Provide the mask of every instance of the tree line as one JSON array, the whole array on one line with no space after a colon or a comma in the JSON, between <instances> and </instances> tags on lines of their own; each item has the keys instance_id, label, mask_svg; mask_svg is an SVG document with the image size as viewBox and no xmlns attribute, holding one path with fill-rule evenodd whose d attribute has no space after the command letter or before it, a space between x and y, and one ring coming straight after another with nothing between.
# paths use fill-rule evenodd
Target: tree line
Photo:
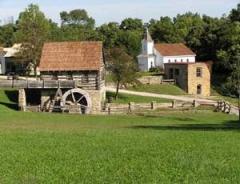
<instances>
[{"instance_id":1,"label":"tree line","mask_svg":"<svg viewBox=\"0 0 240 184\"><path fill-rule=\"evenodd\" d=\"M179 14L172 18L165 16L158 19L151 19L148 23L144 23L141 19L135 18L127 18L120 22L110 22L96 27L94 18L90 17L85 9L78 9L67 12L66 11L60 12L61 24L59 25L51 20L46 18L44 14L37 5L31 4L24 11L20 13L18 20L13 24L4 25L0 27L0 46L8 47L13 45L13 43L23 43L22 56L26 57L34 66L37 66L41 53L42 46L45 41L102 41L104 45L104 49L108 52L108 50L119 48L131 58L132 62L136 62L136 56L140 53L141 47L141 41L143 37L145 27L148 27L151 34L155 42L166 43L175 43L179 42L184 43L194 51L197 55L197 61L204 61L211 60L214 62L213 67L213 82L224 95L237 95L239 67L240 43L240 4L235 8L231 10L228 14L218 18L205 15L201 16L199 14L188 12L184 14ZM111 53L116 53L116 51L110 52Z\"/></svg>"}]
</instances>

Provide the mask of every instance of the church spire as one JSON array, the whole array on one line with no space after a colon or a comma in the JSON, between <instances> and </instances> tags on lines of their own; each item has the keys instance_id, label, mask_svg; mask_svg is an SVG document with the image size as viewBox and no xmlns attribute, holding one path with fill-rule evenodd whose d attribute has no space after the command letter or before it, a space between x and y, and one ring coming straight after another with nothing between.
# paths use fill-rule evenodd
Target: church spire
<instances>
[{"instance_id":1,"label":"church spire","mask_svg":"<svg viewBox=\"0 0 240 184\"><path fill-rule=\"evenodd\" d=\"M144 35L144 39L149 42L153 42L152 38L149 32L148 28L147 27Z\"/></svg>"}]
</instances>

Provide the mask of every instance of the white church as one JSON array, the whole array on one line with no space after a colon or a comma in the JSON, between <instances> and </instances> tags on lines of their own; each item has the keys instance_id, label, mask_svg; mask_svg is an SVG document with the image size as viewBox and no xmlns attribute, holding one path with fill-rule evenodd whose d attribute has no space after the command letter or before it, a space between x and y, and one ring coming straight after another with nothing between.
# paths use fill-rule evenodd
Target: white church
<instances>
[{"instance_id":1,"label":"white church","mask_svg":"<svg viewBox=\"0 0 240 184\"><path fill-rule=\"evenodd\" d=\"M144 38L142 41L142 51L140 55L138 57L138 64L140 71L148 71L152 68L156 68L156 67L164 69L164 64L171 63L195 63L196 54L190 49L188 47L181 43L173 44L155 44L150 35L148 29L147 29L145 33Z\"/></svg>"}]
</instances>

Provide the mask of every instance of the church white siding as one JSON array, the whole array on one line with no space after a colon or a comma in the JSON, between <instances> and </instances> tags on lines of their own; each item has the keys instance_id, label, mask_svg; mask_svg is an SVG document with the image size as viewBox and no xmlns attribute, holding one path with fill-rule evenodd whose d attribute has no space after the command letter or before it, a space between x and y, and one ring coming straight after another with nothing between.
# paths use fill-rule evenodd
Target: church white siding
<instances>
[{"instance_id":1,"label":"church white siding","mask_svg":"<svg viewBox=\"0 0 240 184\"><path fill-rule=\"evenodd\" d=\"M182 63L195 63L195 56L164 56L163 59L164 64L169 63L177 63L175 62Z\"/></svg>"}]
</instances>

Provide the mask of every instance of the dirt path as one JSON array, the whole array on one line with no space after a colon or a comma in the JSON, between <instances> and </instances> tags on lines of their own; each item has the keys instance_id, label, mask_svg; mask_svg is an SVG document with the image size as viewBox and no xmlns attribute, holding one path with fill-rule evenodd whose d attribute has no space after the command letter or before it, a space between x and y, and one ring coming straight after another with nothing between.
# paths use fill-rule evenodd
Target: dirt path
<instances>
[{"instance_id":1,"label":"dirt path","mask_svg":"<svg viewBox=\"0 0 240 184\"><path fill-rule=\"evenodd\" d=\"M214 103L217 101L206 99L197 98L182 96L178 96L162 94L151 93L143 92L139 92L127 90L120 89L119 92L121 93L133 95L149 97L154 97L167 99L183 101L189 102L193 102L195 100L198 102L200 102L205 103L203 102L210 103ZM114 92L117 90L114 88L110 87L106 87L106 90L110 92Z\"/></svg>"},{"instance_id":2,"label":"dirt path","mask_svg":"<svg viewBox=\"0 0 240 184\"><path fill-rule=\"evenodd\" d=\"M190 97L182 96L178 96L162 94L151 93L143 92L139 92L127 90L120 89L119 92L125 94L141 96L148 97L152 97L168 99L175 100L183 101L188 102L193 102L195 100L199 103L204 103L213 104L217 105L217 101L207 99L199 98ZM230 115L231 114L239 115L239 112L237 107L233 106L232 107ZM106 87L106 90L110 92L115 92L116 90L115 88L111 87Z\"/></svg>"}]
</instances>

